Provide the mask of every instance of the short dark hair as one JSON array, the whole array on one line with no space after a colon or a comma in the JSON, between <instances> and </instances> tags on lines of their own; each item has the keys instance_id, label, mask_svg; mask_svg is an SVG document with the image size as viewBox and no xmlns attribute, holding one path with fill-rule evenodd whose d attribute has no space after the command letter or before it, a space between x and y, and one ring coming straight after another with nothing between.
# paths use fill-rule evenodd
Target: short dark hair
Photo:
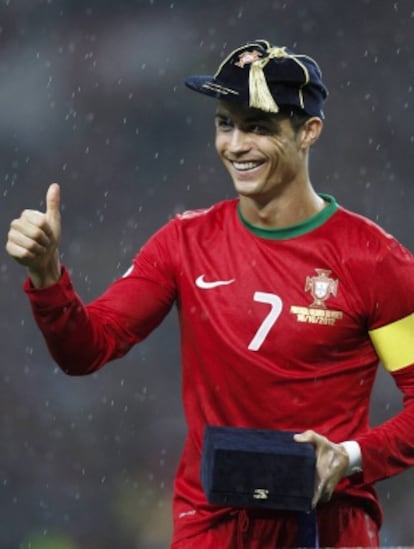
<instances>
[{"instance_id":1,"label":"short dark hair","mask_svg":"<svg viewBox=\"0 0 414 549\"><path fill-rule=\"evenodd\" d=\"M306 121L312 117L312 116L303 111L299 109L285 107L280 109L279 113L283 117L289 119L292 127L296 134L300 128L304 125Z\"/></svg>"}]
</instances>

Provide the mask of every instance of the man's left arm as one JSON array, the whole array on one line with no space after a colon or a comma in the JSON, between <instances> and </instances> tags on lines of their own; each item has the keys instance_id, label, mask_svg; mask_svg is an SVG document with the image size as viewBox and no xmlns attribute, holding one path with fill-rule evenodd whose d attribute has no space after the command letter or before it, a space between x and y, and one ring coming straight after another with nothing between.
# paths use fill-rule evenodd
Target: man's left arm
<instances>
[{"instance_id":1,"label":"man's left arm","mask_svg":"<svg viewBox=\"0 0 414 549\"><path fill-rule=\"evenodd\" d=\"M379 255L373 268L371 282L364 291L368 307L368 334L381 364L390 374L402 394L403 410L382 424L357 435L355 439L359 444L361 449L363 470L363 482L372 483L393 476L414 465L414 255L393 238L388 237L383 253Z\"/></svg>"},{"instance_id":2,"label":"man's left arm","mask_svg":"<svg viewBox=\"0 0 414 549\"><path fill-rule=\"evenodd\" d=\"M360 435L356 439L361 448L363 467L363 480L367 483L372 483L395 475L414 465L414 363L390 373L403 396L403 410L387 421ZM414 349L414 332L411 341Z\"/></svg>"}]
</instances>

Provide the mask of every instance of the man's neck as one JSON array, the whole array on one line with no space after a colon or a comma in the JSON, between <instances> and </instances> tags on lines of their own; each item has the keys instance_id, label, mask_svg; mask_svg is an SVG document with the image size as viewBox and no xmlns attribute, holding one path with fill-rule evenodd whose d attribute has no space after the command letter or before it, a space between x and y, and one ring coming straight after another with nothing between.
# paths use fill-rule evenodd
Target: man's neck
<instances>
[{"instance_id":1,"label":"man's neck","mask_svg":"<svg viewBox=\"0 0 414 549\"><path fill-rule=\"evenodd\" d=\"M325 207L326 203L309 185L306 189L296 193L295 192L283 193L266 201L262 199L258 202L254 197L240 196L240 209L243 216L249 223L258 227L270 229L274 229L288 227L304 221L315 215Z\"/></svg>"}]
</instances>

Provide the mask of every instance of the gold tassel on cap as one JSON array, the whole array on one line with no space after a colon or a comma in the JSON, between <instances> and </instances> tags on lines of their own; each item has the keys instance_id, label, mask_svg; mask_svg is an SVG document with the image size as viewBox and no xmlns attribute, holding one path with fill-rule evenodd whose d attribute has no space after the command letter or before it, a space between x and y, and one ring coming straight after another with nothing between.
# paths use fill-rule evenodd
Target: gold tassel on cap
<instances>
[{"instance_id":1,"label":"gold tassel on cap","mask_svg":"<svg viewBox=\"0 0 414 549\"><path fill-rule=\"evenodd\" d=\"M279 108L272 95L267 84L263 69L269 60L269 58L265 58L253 62L250 68L249 77L249 106L252 108L256 108L268 112L275 113L279 112Z\"/></svg>"},{"instance_id":2,"label":"gold tassel on cap","mask_svg":"<svg viewBox=\"0 0 414 549\"><path fill-rule=\"evenodd\" d=\"M279 108L270 91L264 73L264 68L271 59L276 58L280 58L291 59L301 67L304 73L305 81L299 89L299 99L301 107L304 108L303 101L303 95L302 88L310 82L309 73L306 67L298 60L296 55L292 55L286 52L285 47L268 48L268 56L265 58L258 59L251 64L249 75L249 107L256 108L268 112L275 113L279 112Z\"/></svg>"},{"instance_id":3,"label":"gold tassel on cap","mask_svg":"<svg viewBox=\"0 0 414 549\"><path fill-rule=\"evenodd\" d=\"M269 89L263 70L264 68L270 60L276 57L281 58L285 58L289 57L284 48L275 47L273 48L268 48L268 56L257 60L251 64L249 76L249 107L256 108L268 112L276 113L279 112L279 108L274 99Z\"/></svg>"}]
</instances>

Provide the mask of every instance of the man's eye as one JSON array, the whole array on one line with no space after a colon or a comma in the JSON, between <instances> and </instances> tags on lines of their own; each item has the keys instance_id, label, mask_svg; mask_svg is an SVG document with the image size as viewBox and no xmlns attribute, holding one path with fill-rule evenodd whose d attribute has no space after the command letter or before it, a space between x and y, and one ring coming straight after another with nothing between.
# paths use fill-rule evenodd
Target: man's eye
<instances>
[{"instance_id":1,"label":"man's eye","mask_svg":"<svg viewBox=\"0 0 414 549\"><path fill-rule=\"evenodd\" d=\"M249 132L259 134L265 134L269 133L269 128L266 127L266 126L258 124L254 124L249 128Z\"/></svg>"},{"instance_id":2,"label":"man's eye","mask_svg":"<svg viewBox=\"0 0 414 549\"><path fill-rule=\"evenodd\" d=\"M222 118L217 118L216 121L216 127L222 130L230 129L234 126L233 125L230 119Z\"/></svg>"}]
</instances>

